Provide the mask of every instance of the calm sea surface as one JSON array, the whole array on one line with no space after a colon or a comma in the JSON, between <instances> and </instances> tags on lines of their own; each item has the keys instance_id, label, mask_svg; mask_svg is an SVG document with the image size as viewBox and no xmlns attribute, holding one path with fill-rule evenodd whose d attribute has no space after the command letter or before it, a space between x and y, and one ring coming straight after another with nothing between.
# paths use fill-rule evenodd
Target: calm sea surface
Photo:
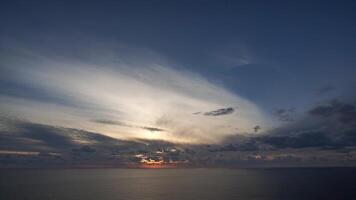
<instances>
[{"instance_id":1,"label":"calm sea surface","mask_svg":"<svg viewBox=\"0 0 356 200\"><path fill-rule=\"evenodd\" d=\"M257 200L280 199L284 200L295 199L351 199L356 199L356 168L330 168L327 169L230 169L128 169L102 169L30 170L0 170L0 200L7 200L63 200L137 200L214 200Z\"/></svg>"}]
</instances>

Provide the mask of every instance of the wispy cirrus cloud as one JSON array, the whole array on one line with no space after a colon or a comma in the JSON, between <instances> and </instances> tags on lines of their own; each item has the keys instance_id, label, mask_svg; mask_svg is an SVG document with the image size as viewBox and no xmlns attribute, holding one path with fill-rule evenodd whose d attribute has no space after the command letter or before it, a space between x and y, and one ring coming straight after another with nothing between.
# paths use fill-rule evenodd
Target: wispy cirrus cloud
<instances>
[{"instance_id":1,"label":"wispy cirrus cloud","mask_svg":"<svg viewBox=\"0 0 356 200\"><path fill-rule=\"evenodd\" d=\"M77 128L101 133L118 138L162 139L171 141L200 143L221 141L227 135L235 134L237 129L242 133L250 131L255 124L264 124L269 123L262 111L252 102L238 95L227 90L220 85L214 84L201 76L193 72L178 70L154 56L146 56L145 51L138 53L139 56L130 55L123 59L115 58L115 51L111 52L112 56L105 61L101 59L100 53L96 54L97 60L90 54L90 59L75 59L64 56L53 56L53 52L49 55L33 51L13 51L3 62L2 70L9 75L1 78L12 88L11 92L2 92L0 96L1 112L7 115L19 117L40 123ZM203 111L214 110L201 115L191 115L193 109ZM232 107L225 107L229 105L235 105L239 107L239 112L235 113ZM22 90L30 90L30 96L20 95ZM210 118L205 116L222 116L218 118ZM106 119L97 121L91 119ZM220 107L224 109L215 110Z\"/></svg>"}]
</instances>

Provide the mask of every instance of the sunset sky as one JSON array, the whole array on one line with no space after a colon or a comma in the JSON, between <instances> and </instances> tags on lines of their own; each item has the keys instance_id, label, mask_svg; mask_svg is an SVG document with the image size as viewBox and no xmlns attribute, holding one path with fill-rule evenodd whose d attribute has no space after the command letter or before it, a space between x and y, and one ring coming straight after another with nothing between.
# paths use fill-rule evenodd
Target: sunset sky
<instances>
[{"instance_id":1,"label":"sunset sky","mask_svg":"<svg viewBox=\"0 0 356 200\"><path fill-rule=\"evenodd\" d=\"M264 4L254 1L247 4L236 1L158 1L105 1L99 4L83 1L74 3L55 1L12 2L4 1L0 3L0 141L0 152L40 151L65 153L67 149L74 149L89 144L82 150L88 152L100 144L97 151L113 144L111 140L124 141L129 159L143 157L139 152L133 156L128 151L147 147L135 146L142 143L154 146L142 159L151 159L155 162L165 158L159 154L166 154L173 163L177 151L184 155L176 160L199 163L205 157L218 163L217 152L224 154L224 159L238 163L244 160L275 160L277 155L279 163L284 161L281 156L294 165L300 161L312 163L322 161L313 159L317 157L328 158L330 163L356 164L356 41L355 36L356 4L351 1L334 1L327 4L323 1L274 1ZM198 153L189 154L190 150Z\"/></svg>"}]
</instances>

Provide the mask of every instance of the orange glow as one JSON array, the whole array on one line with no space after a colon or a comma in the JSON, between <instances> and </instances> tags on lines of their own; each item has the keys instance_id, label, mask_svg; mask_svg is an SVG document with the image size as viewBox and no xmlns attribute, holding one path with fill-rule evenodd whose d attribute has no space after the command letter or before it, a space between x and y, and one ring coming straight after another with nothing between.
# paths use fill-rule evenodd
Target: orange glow
<instances>
[{"instance_id":1,"label":"orange glow","mask_svg":"<svg viewBox=\"0 0 356 200\"><path fill-rule=\"evenodd\" d=\"M189 163L189 161L180 161L172 162L172 161L168 163L163 161L164 160L156 161L152 160L146 161L148 160L142 160L140 163L139 167L141 168L154 169L162 169L175 168L187 166Z\"/></svg>"},{"instance_id":2,"label":"orange glow","mask_svg":"<svg viewBox=\"0 0 356 200\"><path fill-rule=\"evenodd\" d=\"M163 160L158 160L158 161L151 159L143 159L139 162L141 162L141 166L142 165L146 168L161 168L163 166L164 162Z\"/></svg>"},{"instance_id":3,"label":"orange glow","mask_svg":"<svg viewBox=\"0 0 356 200\"><path fill-rule=\"evenodd\" d=\"M150 165L160 165L164 163L164 161L162 160L157 161L150 159L148 160L144 159L143 159L139 162L144 163Z\"/></svg>"},{"instance_id":4,"label":"orange glow","mask_svg":"<svg viewBox=\"0 0 356 200\"><path fill-rule=\"evenodd\" d=\"M186 160L176 161L169 160L168 163L166 160L165 162L163 157L159 155L159 156L150 157L147 155L141 154L137 154L133 156L140 159L139 163L136 163L139 165L134 165L130 167L136 168L135 167L139 168L158 169L183 167L188 165L190 161ZM157 151L156 154L162 154L164 152L159 151L159 153Z\"/></svg>"}]
</instances>

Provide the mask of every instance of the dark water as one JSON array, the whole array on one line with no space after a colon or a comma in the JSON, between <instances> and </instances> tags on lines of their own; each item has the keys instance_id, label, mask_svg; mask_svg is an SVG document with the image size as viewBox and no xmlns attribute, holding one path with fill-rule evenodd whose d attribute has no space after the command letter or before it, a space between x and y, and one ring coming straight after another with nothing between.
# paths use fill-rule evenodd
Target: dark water
<instances>
[{"instance_id":1,"label":"dark water","mask_svg":"<svg viewBox=\"0 0 356 200\"><path fill-rule=\"evenodd\" d=\"M68 200L119 200L123 199L132 200L138 199L157 200L233 200L257 200L280 199L286 200L293 199L356 199L356 168L331 168L329 169L251 169L247 170L243 169L234 170L224 169L176 169L162 170L122 169L60 170L0 170L0 200L7 200L30 199L39 200L61 199Z\"/></svg>"}]
</instances>

